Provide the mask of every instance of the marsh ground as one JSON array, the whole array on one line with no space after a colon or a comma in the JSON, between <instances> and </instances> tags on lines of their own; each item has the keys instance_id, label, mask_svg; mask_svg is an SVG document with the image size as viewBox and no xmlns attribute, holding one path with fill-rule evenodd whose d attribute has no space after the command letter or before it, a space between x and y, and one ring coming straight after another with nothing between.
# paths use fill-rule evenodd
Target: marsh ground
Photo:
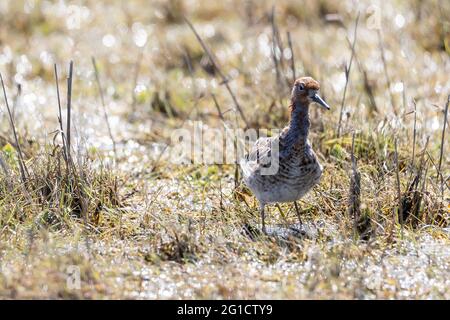
<instances>
[{"instance_id":1,"label":"marsh ground","mask_svg":"<svg viewBox=\"0 0 450 320\"><path fill-rule=\"evenodd\" d=\"M0 171L0 297L5 298L353 298L450 298L449 153L448 135L443 140L444 110L450 90L450 7L447 1L278 1L272 18L272 3L261 1L140 1L116 2L82 1L58 2L33 0L0 2L0 66L29 174L23 183L20 173L20 160L3 99L0 105L0 148L5 164ZM296 76L309 74L321 82L321 94L333 108L330 112L312 111L311 141L325 168L321 183L302 200L303 222L314 231L314 237L303 239L250 238L242 229L246 224L258 228L259 218L254 198L241 186L236 187L235 164L174 164L165 152L174 146L170 138L176 129L185 128L192 132L199 121L208 128L283 128L288 118L289 87L293 74L287 31L292 41ZM65 168L57 117L58 109L53 66L58 64L64 117L66 110L66 80L69 61L74 60L72 106L73 172ZM352 134L354 130L357 163L361 181L357 224L349 213ZM271 225L297 223L292 205L272 206L267 218ZM213 53L221 69L217 70L212 64L182 17L187 16ZM407 210L403 227L399 224L397 166L401 197L417 206ZM219 74L223 72L245 115L241 117ZM91 57L95 57L108 120L105 118ZM353 59L351 48L358 11L360 15ZM352 61L344 103L345 68ZM337 133L342 106L341 133ZM214 97L222 114L220 118Z\"/></svg>"}]
</instances>

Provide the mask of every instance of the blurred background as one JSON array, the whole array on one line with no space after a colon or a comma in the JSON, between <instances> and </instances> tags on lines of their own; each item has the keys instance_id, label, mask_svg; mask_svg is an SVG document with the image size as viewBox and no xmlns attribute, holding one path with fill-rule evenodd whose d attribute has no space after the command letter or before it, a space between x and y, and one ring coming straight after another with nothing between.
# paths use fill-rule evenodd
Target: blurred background
<instances>
[{"instance_id":1,"label":"blurred background","mask_svg":"<svg viewBox=\"0 0 450 320\"><path fill-rule=\"evenodd\" d=\"M99 100L91 58L96 59L114 135L125 141L129 124L133 123L130 129L149 130L147 121L154 110L176 117L188 113L195 103L199 117L217 114L210 93L216 93L224 111L233 106L220 77L182 17L188 17L210 48L244 110L250 126L282 126L288 116L286 107L293 75L292 60L293 55L296 76L309 75L320 81L322 93L334 109L323 117L329 127L337 126L346 79L345 67L349 65L356 18L360 14L353 62L343 113L343 124L347 129L355 123L360 127L367 123L364 119L376 117L377 122L391 119L397 114L396 121L411 123L412 117L400 116L412 110L412 97L419 102L419 130L439 130L438 110L433 104L443 107L449 90L450 6L449 1L276 1L236 1L206 2L191 0L153 1L7 1L0 3L0 67L12 98L18 94L16 110L18 117L31 117L32 121L21 121L34 134L54 131L56 98L54 83L53 64L57 63L63 80L66 76L70 59L75 62L74 112L80 112L79 126L87 125L82 131L96 145L102 144L102 135L106 133L99 106ZM140 128L139 124L146 124L148 129ZM291 37L291 53L287 33Z\"/></svg>"}]
</instances>

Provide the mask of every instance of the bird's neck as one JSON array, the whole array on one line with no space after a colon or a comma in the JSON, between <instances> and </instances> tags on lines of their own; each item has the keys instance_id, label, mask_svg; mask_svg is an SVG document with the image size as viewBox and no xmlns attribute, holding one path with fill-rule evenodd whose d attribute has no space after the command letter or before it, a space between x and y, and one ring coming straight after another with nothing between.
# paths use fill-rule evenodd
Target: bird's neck
<instances>
[{"instance_id":1,"label":"bird's neck","mask_svg":"<svg viewBox=\"0 0 450 320\"><path fill-rule=\"evenodd\" d=\"M305 103L301 101L297 101L293 100L292 102L291 121L290 119L287 135L288 139L294 143L305 142L308 138L309 129L310 125L309 116L309 103Z\"/></svg>"}]
</instances>

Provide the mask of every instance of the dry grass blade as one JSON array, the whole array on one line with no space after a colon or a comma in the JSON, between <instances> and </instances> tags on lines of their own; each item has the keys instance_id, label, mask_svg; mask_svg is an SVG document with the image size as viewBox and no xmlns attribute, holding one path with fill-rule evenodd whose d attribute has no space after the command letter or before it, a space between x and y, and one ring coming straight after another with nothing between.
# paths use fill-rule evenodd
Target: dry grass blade
<instances>
[{"instance_id":1,"label":"dry grass blade","mask_svg":"<svg viewBox=\"0 0 450 320\"><path fill-rule=\"evenodd\" d=\"M410 178L409 187L405 192L403 196L402 203L402 209L401 216L403 217L403 221L406 222L408 218L413 218L412 223L415 226L419 221L419 213L422 200L423 196L423 192L425 184L427 172L428 162L425 158L425 156L429 141L429 137L428 136L425 145L421 153L421 157L419 166L414 178ZM423 180L422 185L422 191L419 191L419 185L421 180ZM425 172L423 176L421 175L425 167Z\"/></svg>"},{"instance_id":2,"label":"dry grass blade","mask_svg":"<svg viewBox=\"0 0 450 320\"><path fill-rule=\"evenodd\" d=\"M240 179L239 171L238 158L237 160L238 150L238 144L237 137L234 135L233 143L235 155L236 155L235 167L234 176L234 183L235 189L237 189L239 185L239 177ZM216 96L213 94L211 94L216 108L218 112L219 117L221 120L224 126L225 130L227 130L227 126L226 125L224 116L219 103L218 102ZM237 119L235 124L237 128Z\"/></svg>"},{"instance_id":3,"label":"dry grass blade","mask_svg":"<svg viewBox=\"0 0 450 320\"><path fill-rule=\"evenodd\" d=\"M278 61L277 52L279 50L277 44L276 28L275 23L275 6L273 6L272 9L271 16L270 16L272 28L272 57L274 64L276 75L275 84L277 88L280 88L281 80L280 82L281 77L281 73L279 69L279 65Z\"/></svg>"},{"instance_id":4,"label":"dry grass blade","mask_svg":"<svg viewBox=\"0 0 450 320\"><path fill-rule=\"evenodd\" d=\"M141 50L140 50L134 66L133 81L133 86L131 91L132 97L132 111L135 112L136 110L137 99L136 96L135 89L137 86L137 84L141 67L141 65L145 50L146 46L144 45Z\"/></svg>"},{"instance_id":5,"label":"dry grass blade","mask_svg":"<svg viewBox=\"0 0 450 320\"><path fill-rule=\"evenodd\" d=\"M350 181L348 210L349 216L353 221L353 231L355 240L359 236L361 239L366 240L370 237L370 220L368 216L362 214L361 209L361 175L358 169L357 165L357 161L355 155L355 132L353 132L352 139L351 159L352 165L352 170L350 176Z\"/></svg>"},{"instance_id":6,"label":"dry grass blade","mask_svg":"<svg viewBox=\"0 0 450 320\"><path fill-rule=\"evenodd\" d=\"M438 173L440 173L441 179L441 186L442 194L443 196L443 192L444 188L443 187L444 183L444 179L442 174L441 171L442 162L444 151L445 134L447 121L448 111L449 106L450 102L450 96L449 94L447 101L444 112L444 120L442 133L440 151L440 156L438 166Z\"/></svg>"},{"instance_id":7,"label":"dry grass blade","mask_svg":"<svg viewBox=\"0 0 450 320\"><path fill-rule=\"evenodd\" d=\"M12 113L14 121L16 119L15 117L16 111L16 107L21 95L22 95L22 84L18 83L17 86L17 93L13 101L12 108Z\"/></svg>"},{"instance_id":8,"label":"dry grass blade","mask_svg":"<svg viewBox=\"0 0 450 320\"><path fill-rule=\"evenodd\" d=\"M381 31L377 29L378 42L381 58L382 59L383 67L386 83L387 89L389 93L392 107L394 113L397 117L397 109L395 103L395 102L391 88L391 83L390 78L388 73L387 64L385 56L385 51L382 38Z\"/></svg>"},{"instance_id":9,"label":"dry grass blade","mask_svg":"<svg viewBox=\"0 0 450 320\"><path fill-rule=\"evenodd\" d=\"M188 51L186 49L183 54L183 58L188 68L190 76L191 76L193 90L194 102L194 106L196 110L196 117L199 118L200 114L198 103L200 96L198 93L198 90L195 79L194 74L191 58Z\"/></svg>"},{"instance_id":10,"label":"dry grass blade","mask_svg":"<svg viewBox=\"0 0 450 320\"><path fill-rule=\"evenodd\" d=\"M363 64L360 60L352 43L348 37L346 37L347 44L354 55L354 59L363 78L364 90L369 100L369 105L371 113L370 115L374 114L375 113L379 113L379 111L376 102L374 93L374 89L369 80L368 74Z\"/></svg>"},{"instance_id":11,"label":"dry grass blade","mask_svg":"<svg viewBox=\"0 0 450 320\"><path fill-rule=\"evenodd\" d=\"M60 128L61 139L63 144L63 150L64 158L66 165L67 169L69 167L69 163L67 153L68 155L66 139L63 124L62 115L62 111L60 95L59 84L59 80L57 66L58 65L54 64L54 72L56 88L57 95L58 111L58 121Z\"/></svg>"},{"instance_id":12,"label":"dry grass blade","mask_svg":"<svg viewBox=\"0 0 450 320\"><path fill-rule=\"evenodd\" d=\"M398 204L398 214L397 216L399 220L399 222L401 226L401 236L403 239L403 224L404 224L402 212L403 212L402 205L401 190L400 179L399 170L398 149L397 150L398 139L396 138L394 143L395 149L395 167L396 175Z\"/></svg>"},{"instance_id":13,"label":"dry grass blade","mask_svg":"<svg viewBox=\"0 0 450 320\"><path fill-rule=\"evenodd\" d=\"M201 38L192 24L185 16L184 18L185 21L193 32L203 49L208 56L211 62L214 66L218 72L224 84L232 99L235 106L239 113L247 128L249 127L249 124L240 105L229 84L227 78L219 67L212 54L204 42Z\"/></svg>"},{"instance_id":14,"label":"dry grass blade","mask_svg":"<svg viewBox=\"0 0 450 320\"><path fill-rule=\"evenodd\" d=\"M412 156L412 166L414 169L415 157L415 149L416 145L417 127L417 107L415 99L413 99L414 111L414 118L413 133L413 137Z\"/></svg>"},{"instance_id":15,"label":"dry grass blade","mask_svg":"<svg viewBox=\"0 0 450 320\"><path fill-rule=\"evenodd\" d=\"M72 91L73 69L73 61L70 61L69 70L69 75L67 79L67 120L66 118L67 124L66 130L67 142L67 156L70 162L71 156L71 107Z\"/></svg>"},{"instance_id":16,"label":"dry grass blade","mask_svg":"<svg viewBox=\"0 0 450 320\"><path fill-rule=\"evenodd\" d=\"M359 205L360 201L359 196L360 198L360 175L358 171L357 166L356 159L354 154L355 144L355 132L353 132L352 137L351 159L352 167L351 185L350 200L351 216L355 217L359 216L360 211L360 207Z\"/></svg>"},{"instance_id":17,"label":"dry grass blade","mask_svg":"<svg viewBox=\"0 0 450 320\"><path fill-rule=\"evenodd\" d=\"M421 165L419 171L414 178L410 183L408 188L404 194L402 200L402 207L401 205L402 210L399 216L401 216L402 220L406 222L409 217L415 218L414 223L418 222L418 214L420 207L422 196L419 192L418 189L421 179L422 170L423 166Z\"/></svg>"},{"instance_id":18,"label":"dry grass blade","mask_svg":"<svg viewBox=\"0 0 450 320\"><path fill-rule=\"evenodd\" d=\"M447 187L450 191L450 186L447 181L448 179L445 178L440 171L438 167L438 165L435 161L431 154L430 154L428 150L426 150L427 155L429 160L430 160L434 167L437 172L438 177L437 179L441 178L445 187Z\"/></svg>"},{"instance_id":19,"label":"dry grass blade","mask_svg":"<svg viewBox=\"0 0 450 320\"><path fill-rule=\"evenodd\" d=\"M115 158L116 162L117 160L117 154L116 143L112 133L111 127L108 114L105 103L104 96L99 76L99 74L95 58L91 56L92 64L94 69L95 77L101 101L103 112L109 136L113 145L113 150Z\"/></svg>"},{"instance_id":20,"label":"dry grass blade","mask_svg":"<svg viewBox=\"0 0 450 320\"><path fill-rule=\"evenodd\" d=\"M279 80L280 80L282 75L288 88L291 84L284 71L285 70L284 59L284 49L279 30L276 20L275 10L275 6L272 6L272 9L270 18L272 26L272 52L277 74ZM280 81L276 82L276 86L280 86L280 90L283 90L285 88Z\"/></svg>"},{"instance_id":21,"label":"dry grass blade","mask_svg":"<svg viewBox=\"0 0 450 320\"><path fill-rule=\"evenodd\" d=\"M25 184L27 180L27 175L29 175L23 156L22 150L19 141L16 128L14 121L14 119L11 112L8 101L5 87L2 75L0 72L0 78L2 86L4 97L4 98L8 113L11 127L13 132L14 137L16 146L17 146L18 152L19 161L19 165L22 181Z\"/></svg>"},{"instance_id":22,"label":"dry grass blade","mask_svg":"<svg viewBox=\"0 0 450 320\"><path fill-rule=\"evenodd\" d=\"M292 72L293 82L295 81L296 77L295 61L293 48L291 39L291 35L290 32L287 32L288 43L291 54L291 68Z\"/></svg>"},{"instance_id":23,"label":"dry grass blade","mask_svg":"<svg viewBox=\"0 0 450 320\"><path fill-rule=\"evenodd\" d=\"M225 121L225 119L223 113L219 104L215 95L212 93L211 95L213 99L215 107L216 107L218 114L219 118L223 121Z\"/></svg>"},{"instance_id":24,"label":"dry grass blade","mask_svg":"<svg viewBox=\"0 0 450 320\"><path fill-rule=\"evenodd\" d=\"M341 107L339 117L337 132L338 137L342 136L341 135L342 127L342 121L346 96L349 80L350 73L354 56L355 52L355 48L357 37L358 22L359 22L360 13L359 11L355 22L355 24L353 42L352 44L351 53L349 64L345 66L345 73L346 81L345 83L343 95L341 103Z\"/></svg>"}]
</instances>

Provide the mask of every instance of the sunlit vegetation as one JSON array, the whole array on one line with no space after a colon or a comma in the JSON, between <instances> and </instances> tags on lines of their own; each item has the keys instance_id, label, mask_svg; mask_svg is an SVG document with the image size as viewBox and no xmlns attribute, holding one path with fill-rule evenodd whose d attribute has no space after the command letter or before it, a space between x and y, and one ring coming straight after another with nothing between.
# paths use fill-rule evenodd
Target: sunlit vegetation
<instances>
[{"instance_id":1,"label":"sunlit vegetation","mask_svg":"<svg viewBox=\"0 0 450 320\"><path fill-rule=\"evenodd\" d=\"M87 0L70 5L66 2L33 0L0 2L0 70L5 86L0 95L0 298L320 298L397 298L401 299L450 298L450 180L449 105L450 83L450 1L384 1L380 9L368 1L276 1L276 7L265 1L202 1L192 0L105 2ZM209 128L246 128L281 129L288 121L289 95L294 76L310 75L321 82L321 93L333 110L327 112L311 107L311 142L325 170L321 182L300 203L302 220L311 232L303 237L269 237L259 234L260 222L255 198L242 183L235 164L174 164L168 155L173 148L172 133L179 128L193 129L197 120ZM292 203L269 207L266 218L267 224L285 226L298 222ZM68 267L80 271L80 288L68 287Z\"/></svg>"}]
</instances>

